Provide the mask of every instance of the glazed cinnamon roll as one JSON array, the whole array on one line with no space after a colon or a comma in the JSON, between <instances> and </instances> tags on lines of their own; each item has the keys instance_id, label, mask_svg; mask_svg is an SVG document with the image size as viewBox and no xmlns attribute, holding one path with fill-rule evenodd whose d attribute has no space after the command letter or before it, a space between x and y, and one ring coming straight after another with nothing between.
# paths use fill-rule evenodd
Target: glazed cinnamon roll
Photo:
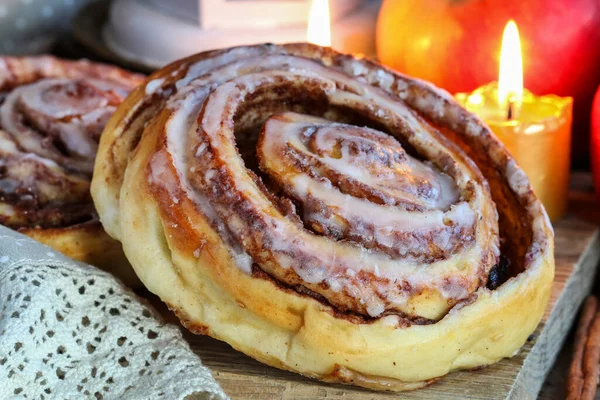
<instances>
[{"instance_id":1,"label":"glazed cinnamon roll","mask_svg":"<svg viewBox=\"0 0 600 400\"><path fill-rule=\"evenodd\" d=\"M424 82L396 74L375 63L309 44L240 47L199 54L172 64L153 74L124 101L102 134L91 191L106 231L123 243L125 252L146 287L163 299L191 332L208 334L265 363L311 377L378 389L403 390L421 387L452 371L486 365L513 355L537 326L548 300L554 270L552 230L544 210L522 172L499 142L478 118L461 108L448 94Z\"/></svg>"},{"instance_id":2,"label":"glazed cinnamon roll","mask_svg":"<svg viewBox=\"0 0 600 400\"><path fill-rule=\"evenodd\" d=\"M99 222L90 194L89 188L99 137L108 119L134 86L142 81L142 77L113 67L82 61L64 61L49 57L36 57L22 58L0 57L0 223L30 236L78 260L105 267L129 282L133 282L135 277L122 252L120 244L107 236Z\"/></svg>"}]
</instances>

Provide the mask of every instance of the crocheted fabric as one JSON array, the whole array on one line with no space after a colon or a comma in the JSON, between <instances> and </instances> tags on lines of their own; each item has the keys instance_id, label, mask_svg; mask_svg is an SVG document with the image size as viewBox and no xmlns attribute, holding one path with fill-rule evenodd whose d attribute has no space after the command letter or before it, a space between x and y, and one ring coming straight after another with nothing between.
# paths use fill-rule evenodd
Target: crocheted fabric
<instances>
[{"instance_id":1,"label":"crocheted fabric","mask_svg":"<svg viewBox=\"0 0 600 400\"><path fill-rule=\"evenodd\" d=\"M69 259L47 247L0 225L0 399L26 398L45 399L81 398L104 399L226 399L227 397L197 356L192 352L176 326L162 322L155 311L110 275L95 268Z\"/></svg>"}]
</instances>

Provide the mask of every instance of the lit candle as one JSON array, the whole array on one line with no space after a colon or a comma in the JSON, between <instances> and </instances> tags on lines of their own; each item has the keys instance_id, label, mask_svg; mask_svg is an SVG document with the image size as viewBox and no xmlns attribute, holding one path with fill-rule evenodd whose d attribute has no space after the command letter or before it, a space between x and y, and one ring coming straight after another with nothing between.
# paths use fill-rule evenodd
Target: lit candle
<instances>
[{"instance_id":1,"label":"lit candle","mask_svg":"<svg viewBox=\"0 0 600 400\"><path fill-rule=\"evenodd\" d=\"M503 37L500 64L499 83L494 82L479 88L471 93L457 93L456 98L465 108L481 117L504 144L528 176L535 192L544 205L551 220L555 221L565 214L567 206L569 175L572 109L572 98L568 97L562 98L554 95L536 96L523 87L523 71L519 37L516 24L511 20L506 26Z\"/></svg>"},{"instance_id":2,"label":"lit candle","mask_svg":"<svg viewBox=\"0 0 600 400\"><path fill-rule=\"evenodd\" d=\"M364 32L364 27L358 28L355 26L350 29L344 29L345 34L339 30L334 32L334 37L332 38L332 26L330 16L330 7L329 0L313 0L310 8L306 36L308 42L322 46L332 47L343 52L351 53L356 58L364 58L364 53L353 51L359 49L364 49L364 45L353 46L351 43L344 43L348 41L348 33L354 33L353 38L348 42L358 42L365 41ZM332 45L332 39L338 38L338 43ZM363 15L368 19L369 15Z\"/></svg>"},{"instance_id":3,"label":"lit candle","mask_svg":"<svg viewBox=\"0 0 600 400\"><path fill-rule=\"evenodd\" d=\"M311 6L309 16L307 28L307 42L323 46L331 46L331 32L330 23L329 0L314 0Z\"/></svg>"}]
</instances>

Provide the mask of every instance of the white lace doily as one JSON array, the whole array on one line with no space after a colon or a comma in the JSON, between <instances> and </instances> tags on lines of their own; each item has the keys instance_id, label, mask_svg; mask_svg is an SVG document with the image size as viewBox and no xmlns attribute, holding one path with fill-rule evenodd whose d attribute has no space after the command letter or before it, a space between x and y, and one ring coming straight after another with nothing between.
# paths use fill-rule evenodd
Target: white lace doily
<instances>
[{"instance_id":1,"label":"white lace doily","mask_svg":"<svg viewBox=\"0 0 600 400\"><path fill-rule=\"evenodd\" d=\"M197 356L192 352L176 326L164 323L152 309L108 274L97 269L71 260L47 247L0 225L0 399L73 399L77 398L104 399L226 399L227 397Z\"/></svg>"}]
</instances>

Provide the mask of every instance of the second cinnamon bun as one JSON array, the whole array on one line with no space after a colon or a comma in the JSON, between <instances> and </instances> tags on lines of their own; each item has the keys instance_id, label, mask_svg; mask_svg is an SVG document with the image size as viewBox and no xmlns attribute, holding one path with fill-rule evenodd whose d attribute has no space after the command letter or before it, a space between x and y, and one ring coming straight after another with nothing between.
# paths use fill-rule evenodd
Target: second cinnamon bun
<instances>
[{"instance_id":1,"label":"second cinnamon bun","mask_svg":"<svg viewBox=\"0 0 600 400\"><path fill-rule=\"evenodd\" d=\"M90 182L100 135L108 119L131 90L143 80L142 76L126 72L115 67L83 61L68 61L47 57L0 57L0 223L34 238L75 259L99 266L112 272L130 284L138 282L122 252L120 244L106 235L98 219L89 191Z\"/></svg>"}]
</instances>

